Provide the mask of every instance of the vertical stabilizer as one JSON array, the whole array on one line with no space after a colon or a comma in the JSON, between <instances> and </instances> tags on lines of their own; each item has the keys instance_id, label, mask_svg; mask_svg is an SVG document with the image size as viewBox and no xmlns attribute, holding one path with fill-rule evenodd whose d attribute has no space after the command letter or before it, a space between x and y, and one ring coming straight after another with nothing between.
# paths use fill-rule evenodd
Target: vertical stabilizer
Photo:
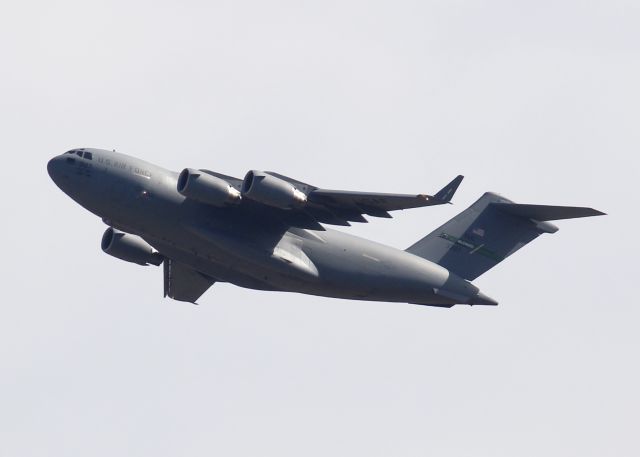
<instances>
[{"instance_id":1,"label":"vertical stabilizer","mask_svg":"<svg viewBox=\"0 0 640 457\"><path fill-rule=\"evenodd\" d=\"M408 252L436 263L466 279L473 280L499 263L525 245L544 233L555 233L559 228L546 221L553 220L603 215L604 213L590 208L517 204L499 195L488 192L467 209L407 249Z\"/></svg>"}]
</instances>

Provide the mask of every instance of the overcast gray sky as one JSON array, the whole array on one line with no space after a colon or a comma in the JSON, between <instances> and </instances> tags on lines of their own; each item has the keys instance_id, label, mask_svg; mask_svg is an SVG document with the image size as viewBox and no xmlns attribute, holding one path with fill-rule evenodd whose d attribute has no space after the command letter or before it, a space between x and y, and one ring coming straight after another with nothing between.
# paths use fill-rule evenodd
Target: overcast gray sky
<instances>
[{"instance_id":1,"label":"overcast gray sky","mask_svg":"<svg viewBox=\"0 0 640 457\"><path fill-rule=\"evenodd\" d=\"M485 1L279 1L173 2L7 1L0 6L0 144L2 148L2 302L0 322L0 456L329 456L640 456L639 419L638 194L640 131L640 13L638 1ZM161 270L128 264L102 254L98 245L105 225L59 191L46 175L46 160L66 150L81 146L116 149L174 169L205 167L241 177L249 168L274 170L323 187L394 192L433 192L458 173L467 175L452 206L405 211L394 217L347 230L403 249L474 201L483 192L491 189L522 203L585 205L610 213L607 217L561 222L558 234L543 236L476 281L483 291L501 302L497 308L461 307L445 310L399 304L359 302L246 290L218 283L194 306L163 299Z\"/></svg>"}]
</instances>

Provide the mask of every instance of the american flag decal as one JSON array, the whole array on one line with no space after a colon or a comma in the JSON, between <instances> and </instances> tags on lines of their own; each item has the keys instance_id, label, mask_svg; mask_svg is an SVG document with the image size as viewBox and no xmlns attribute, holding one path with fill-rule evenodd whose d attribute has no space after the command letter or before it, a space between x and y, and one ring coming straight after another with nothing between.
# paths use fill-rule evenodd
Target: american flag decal
<instances>
[{"instance_id":1,"label":"american flag decal","mask_svg":"<svg viewBox=\"0 0 640 457\"><path fill-rule=\"evenodd\" d=\"M484 229L480 228L474 228L472 231L472 233L481 237L484 237L485 233Z\"/></svg>"}]
</instances>

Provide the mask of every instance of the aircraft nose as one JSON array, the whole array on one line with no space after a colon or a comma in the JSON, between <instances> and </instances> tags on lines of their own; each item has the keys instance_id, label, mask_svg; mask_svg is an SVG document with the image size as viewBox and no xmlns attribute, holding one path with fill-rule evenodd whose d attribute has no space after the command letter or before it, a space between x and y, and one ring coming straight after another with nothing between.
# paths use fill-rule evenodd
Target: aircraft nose
<instances>
[{"instance_id":1,"label":"aircraft nose","mask_svg":"<svg viewBox=\"0 0 640 457\"><path fill-rule=\"evenodd\" d=\"M51 179L56 183L60 173L59 167L60 169L60 163L62 159L60 156L56 156L49 160L49 161L47 165L47 171Z\"/></svg>"},{"instance_id":2,"label":"aircraft nose","mask_svg":"<svg viewBox=\"0 0 640 457\"><path fill-rule=\"evenodd\" d=\"M74 163L75 159L64 154L53 157L47 164L47 172L54 183L65 192L68 187L71 183L70 176L70 170L69 165Z\"/></svg>"}]
</instances>

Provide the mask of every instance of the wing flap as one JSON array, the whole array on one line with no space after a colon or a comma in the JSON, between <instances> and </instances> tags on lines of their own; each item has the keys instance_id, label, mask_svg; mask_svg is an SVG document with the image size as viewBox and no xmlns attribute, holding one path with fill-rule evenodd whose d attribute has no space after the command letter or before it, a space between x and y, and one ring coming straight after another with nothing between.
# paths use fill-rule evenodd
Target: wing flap
<instances>
[{"instance_id":1,"label":"wing flap","mask_svg":"<svg viewBox=\"0 0 640 457\"><path fill-rule=\"evenodd\" d=\"M164 262L164 296L179 301L194 303L207 291L209 287L215 283L214 279L195 270L182 263L167 258Z\"/></svg>"}]
</instances>

